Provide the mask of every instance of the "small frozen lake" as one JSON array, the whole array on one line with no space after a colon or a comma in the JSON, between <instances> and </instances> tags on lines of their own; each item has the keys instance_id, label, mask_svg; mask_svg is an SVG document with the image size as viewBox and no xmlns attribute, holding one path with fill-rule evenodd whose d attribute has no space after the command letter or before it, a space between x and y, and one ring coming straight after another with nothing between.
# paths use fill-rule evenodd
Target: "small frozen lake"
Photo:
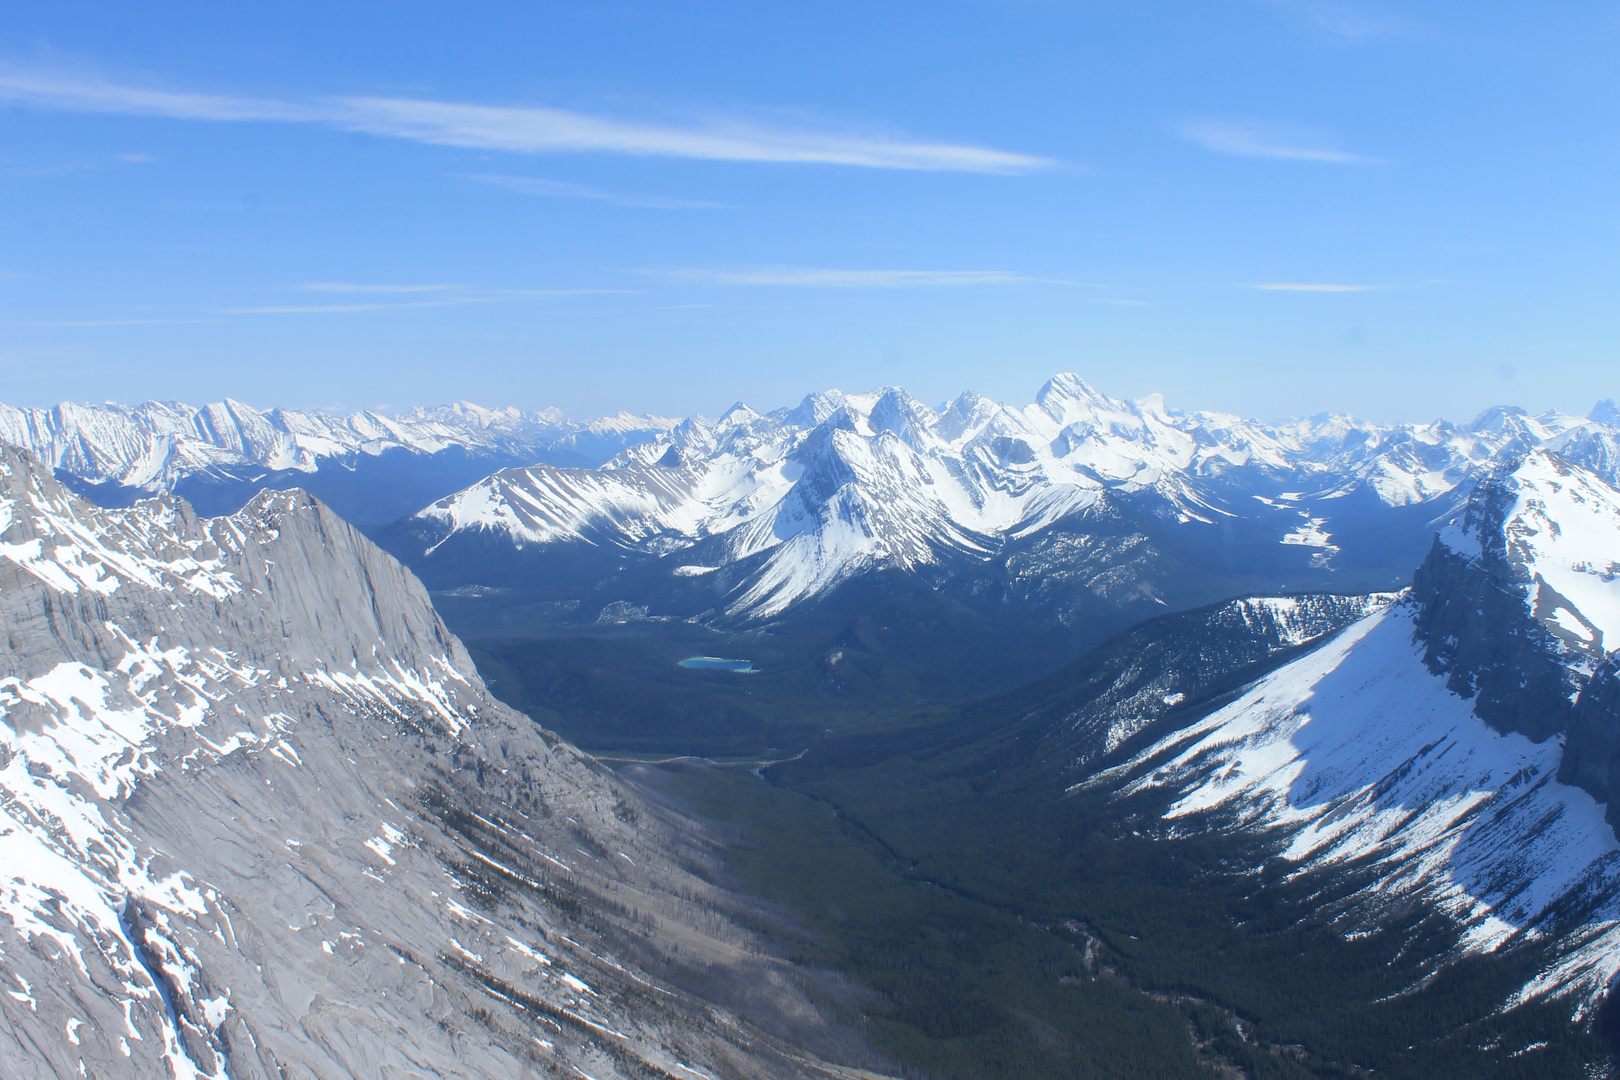
<instances>
[{"instance_id":1,"label":"small frozen lake","mask_svg":"<svg viewBox=\"0 0 1620 1080\"><path fill-rule=\"evenodd\" d=\"M739 673L750 673L756 671L751 661L713 657L700 656L679 660L679 666L686 668L729 671Z\"/></svg>"}]
</instances>

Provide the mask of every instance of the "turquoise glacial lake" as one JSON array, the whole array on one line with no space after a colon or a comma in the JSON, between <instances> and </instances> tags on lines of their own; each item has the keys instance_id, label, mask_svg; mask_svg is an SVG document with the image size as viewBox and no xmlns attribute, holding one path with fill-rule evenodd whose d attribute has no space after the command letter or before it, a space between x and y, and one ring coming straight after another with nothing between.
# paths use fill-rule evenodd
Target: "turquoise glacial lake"
<instances>
[{"instance_id":1,"label":"turquoise glacial lake","mask_svg":"<svg viewBox=\"0 0 1620 1080\"><path fill-rule=\"evenodd\" d=\"M686 668L729 671L739 673L750 673L756 671L751 661L700 656L679 660L679 666Z\"/></svg>"}]
</instances>

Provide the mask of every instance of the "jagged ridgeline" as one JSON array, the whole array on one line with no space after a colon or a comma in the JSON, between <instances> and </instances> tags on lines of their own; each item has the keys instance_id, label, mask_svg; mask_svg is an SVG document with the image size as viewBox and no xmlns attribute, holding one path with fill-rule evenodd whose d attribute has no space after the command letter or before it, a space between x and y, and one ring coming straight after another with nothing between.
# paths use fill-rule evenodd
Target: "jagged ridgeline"
<instances>
[{"instance_id":1,"label":"jagged ridgeline","mask_svg":"<svg viewBox=\"0 0 1620 1080\"><path fill-rule=\"evenodd\" d=\"M1620 478L1620 414L1606 402L1585 417L1493 407L1470 423L1374 424L1337 414L1271 424L1213 411L1178 411L1156 394L1134 402L1106 396L1072 374L1056 375L1025 405L1002 404L970 392L934 408L891 386L858 395L831 390L764 414L739 404L717 419L619 415L577 424L557 414L455 405L390 415L254 409L230 400L194 409L174 402L0 410L0 439L33 449L70 486L109 506L152 492L181 493L207 513L232 512L259 488L304 487L360 526L427 583L450 626L489 660L496 692L526 709L550 709L561 729L593 749L651 748L665 724L606 723L592 694L546 690L572 680L529 643L571 635L576 672L614 669L612 681L728 645L689 628L755 635L742 654L799 685L894 703L967 698L1043 675L1141 619L1238 595L1321 590L1344 592L1399 588L1476 479L1505 457L1545 446L1612 479ZM737 722L702 744L665 740L661 749L720 753L799 748L791 733L716 701ZM650 663L618 663L613 650L638 635L661 653Z\"/></svg>"},{"instance_id":2,"label":"jagged ridgeline","mask_svg":"<svg viewBox=\"0 0 1620 1080\"><path fill-rule=\"evenodd\" d=\"M228 399L197 408L174 402L85 405L63 403L48 409L0 406L0 442L29 449L71 488L105 506L123 506L158 493L181 494L203 513L232 513L260 490L300 488L313 492L354 524L387 523L502 467L540 462L588 467L600 464L629 445L672 427L673 419L622 414L577 424L553 408L537 413L480 408L467 402L388 415L363 410L343 417L316 410L259 409Z\"/></svg>"},{"instance_id":3,"label":"jagged ridgeline","mask_svg":"<svg viewBox=\"0 0 1620 1080\"><path fill-rule=\"evenodd\" d=\"M885 686L886 703L964 699L1043 675L1137 621L1235 596L1309 591L1360 592L1403 587L1440 526L1496 462L1541 446L1615 476L1620 435L1609 407L1585 417L1497 408L1470 423L1374 425L1335 415L1272 425L1216 412L1180 412L1156 396L1133 402L1108 397L1072 375L1059 375L1023 407L968 393L935 409L892 387L861 394L813 393L796 407L760 413L739 404L714 421L693 417L589 470L541 464L502 470L372 534L423 578L452 626L514 677L496 676L497 693L528 683L512 700L557 711L561 727L594 748L630 748L654 735L571 713L592 711L575 693L535 694L534 687L570 681L518 638L584 635L669 640L692 625L758 637L739 644L769 678L795 669L802 684ZM601 669L615 664L609 648L576 667Z\"/></svg>"},{"instance_id":4,"label":"jagged ridgeline","mask_svg":"<svg viewBox=\"0 0 1620 1080\"><path fill-rule=\"evenodd\" d=\"M0 1074L8 1078L445 1076L816 1077L847 1075L810 1055L860 1053L811 1006L789 969L738 924L734 899L704 880L709 848L691 823L639 798L585 758L493 699L415 578L304 492L265 492L234 516L201 520L179 499L148 500L125 510L100 510L69 492L29 453L0 448L0 942Z\"/></svg>"}]
</instances>

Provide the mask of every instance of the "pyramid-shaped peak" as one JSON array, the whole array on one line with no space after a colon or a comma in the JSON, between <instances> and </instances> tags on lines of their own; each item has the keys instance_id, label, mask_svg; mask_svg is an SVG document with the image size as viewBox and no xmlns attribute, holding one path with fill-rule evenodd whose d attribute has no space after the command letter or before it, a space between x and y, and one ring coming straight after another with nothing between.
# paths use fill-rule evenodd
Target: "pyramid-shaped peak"
<instances>
[{"instance_id":1,"label":"pyramid-shaped peak","mask_svg":"<svg viewBox=\"0 0 1620 1080\"><path fill-rule=\"evenodd\" d=\"M873 392L874 402L871 410L875 412L879 409L902 409L910 411L930 411L928 407L900 387L890 386Z\"/></svg>"},{"instance_id":2,"label":"pyramid-shaped peak","mask_svg":"<svg viewBox=\"0 0 1620 1080\"><path fill-rule=\"evenodd\" d=\"M1527 411L1519 406L1492 406L1478 414L1468 427L1472 431L1485 431L1500 430L1507 425L1510 419L1528 416Z\"/></svg>"},{"instance_id":3,"label":"pyramid-shaped peak","mask_svg":"<svg viewBox=\"0 0 1620 1080\"><path fill-rule=\"evenodd\" d=\"M1587 419L1607 425L1620 426L1620 408L1613 399L1605 399L1598 402L1588 414Z\"/></svg>"},{"instance_id":4,"label":"pyramid-shaped peak","mask_svg":"<svg viewBox=\"0 0 1620 1080\"><path fill-rule=\"evenodd\" d=\"M873 428L878 431L886 430L910 439L915 439L921 431L933 425L938 418L932 409L913 398L902 389L895 387L883 389L868 414Z\"/></svg>"},{"instance_id":5,"label":"pyramid-shaped peak","mask_svg":"<svg viewBox=\"0 0 1620 1080\"><path fill-rule=\"evenodd\" d=\"M1094 406L1117 406L1123 404L1098 391L1074 373L1058 373L1047 381L1036 395L1036 402L1043 405L1065 401L1075 401Z\"/></svg>"},{"instance_id":6,"label":"pyramid-shaped peak","mask_svg":"<svg viewBox=\"0 0 1620 1080\"><path fill-rule=\"evenodd\" d=\"M788 412L785 417L788 422L800 427L813 428L822 423L846 402L846 397L840 390L831 389L824 392L815 392L806 395L798 406Z\"/></svg>"},{"instance_id":7,"label":"pyramid-shaped peak","mask_svg":"<svg viewBox=\"0 0 1620 1080\"><path fill-rule=\"evenodd\" d=\"M935 433L947 441L954 442L988 422L1002 408L996 402L975 391L965 391L942 409L935 427Z\"/></svg>"}]
</instances>

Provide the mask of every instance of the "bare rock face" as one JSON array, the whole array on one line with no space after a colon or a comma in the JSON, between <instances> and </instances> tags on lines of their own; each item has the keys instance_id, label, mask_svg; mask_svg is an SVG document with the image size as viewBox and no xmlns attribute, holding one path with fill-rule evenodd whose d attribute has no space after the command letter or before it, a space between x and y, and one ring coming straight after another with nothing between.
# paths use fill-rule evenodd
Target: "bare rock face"
<instances>
[{"instance_id":1,"label":"bare rock face","mask_svg":"<svg viewBox=\"0 0 1620 1080\"><path fill-rule=\"evenodd\" d=\"M1473 712L1499 730L1523 734L1537 742L1564 736L1556 779L1580 787L1606 806L1606 818L1620 836L1620 651L1615 651L1616 563L1620 558L1620 493L1594 474L1560 457L1540 453L1502 467L1474 492L1460 521L1437 538L1430 555L1414 576L1415 623L1430 671L1446 675L1448 688L1473 702Z\"/></svg>"},{"instance_id":2,"label":"bare rock face","mask_svg":"<svg viewBox=\"0 0 1620 1080\"><path fill-rule=\"evenodd\" d=\"M1583 688L1574 706L1558 775L1558 781L1581 787L1599 801L1606 804L1605 817L1620 837L1620 653L1616 653L1596 670Z\"/></svg>"},{"instance_id":3,"label":"bare rock face","mask_svg":"<svg viewBox=\"0 0 1620 1080\"><path fill-rule=\"evenodd\" d=\"M1475 713L1499 731L1522 733L1537 743L1568 729L1573 697L1580 687L1579 674L1560 662L1555 638L1528 612L1521 589L1497 566L1457 554L1438 542L1414 576L1413 597L1418 604L1417 633L1426 643L1425 659L1432 673L1447 675L1447 688L1473 701Z\"/></svg>"},{"instance_id":4,"label":"bare rock face","mask_svg":"<svg viewBox=\"0 0 1620 1080\"><path fill-rule=\"evenodd\" d=\"M805 1042L837 1037L799 992L790 971L730 918L733 900L698 875L707 852L691 825L643 803L597 765L489 697L461 643L445 630L418 581L339 518L302 492L263 493L233 517L201 520L180 500L152 500L122 511L99 510L73 496L27 453L0 448L0 1047L0 1074L9 1077L515 1077L549 1075L708 1077L844 1075L683 986L751 987L756 1014L788 1019Z\"/></svg>"}]
</instances>

